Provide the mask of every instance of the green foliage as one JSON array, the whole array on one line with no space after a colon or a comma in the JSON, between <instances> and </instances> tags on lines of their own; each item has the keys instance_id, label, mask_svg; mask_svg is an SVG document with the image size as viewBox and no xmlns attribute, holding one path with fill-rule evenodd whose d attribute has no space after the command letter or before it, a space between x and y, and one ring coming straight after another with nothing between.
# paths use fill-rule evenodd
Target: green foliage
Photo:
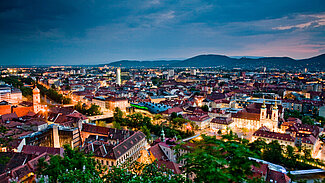
<instances>
[{"instance_id":1,"label":"green foliage","mask_svg":"<svg viewBox=\"0 0 325 183\"><path fill-rule=\"evenodd\" d=\"M99 106L94 104L90 104L92 105L87 109L85 104L83 104L79 101L74 107L74 109L81 113L85 115L92 116L97 115L101 115L102 113Z\"/></svg>"},{"instance_id":2,"label":"green foliage","mask_svg":"<svg viewBox=\"0 0 325 183\"><path fill-rule=\"evenodd\" d=\"M178 117L176 112L172 112L171 114L171 118L173 121L173 119Z\"/></svg>"},{"instance_id":3,"label":"green foliage","mask_svg":"<svg viewBox=\"0 0 325 183\"><path fill-rule=\"evenodd\" d=\"M107 127L107 123L105 121L99 120L100 121L95 121L96 125L96 126Z\"/></svg>"},{"instance_id":4,"label":"green foliage","mask_svg":"<svg viewBox=\"0 0 325 183\"><path fill-rule=\"evenodd\" d=\"M34 81L30 78L24 78L13 76L9 76L11 77L0 78L0 80L4 81L6 83L11 85L16 88L19 88L21 91L23 96L28 97L28 96L32 96L32 89L28 87L24 87L24 83L30 85L34 84Z\"/></svg>"},{"instance_id":5,"label":"green foliage","mask_svg":"<svg viewBox=\"0 0 325 183\"><path fill-rule=\"evenodd\" d=\"M302 149L302 153L303 155L302 157L301 153L297 152L295 148L291 146L284 146L284 147L279 144L278 141L273 141L267 144L266 142L261 139L258 139L253 142L248 144L249 149L251 150L260 156L263 160L268 161L272 163L283 165L285 167L290 170L303 169L307 169L314 168L306 163L307 162L312 162L317 161L311 158L310 150L304 149ZM302 160L303 162L298 161L298 160Z\"/></svg>"},{"instance_id":6,"label":"green foliage","mask_svg":"<svg viewBox=\"0 0 325 183\"><path fill-rule=\"evenodd\" d=\"M92 104L91 105L89 109L88 107L86 114L90 116L99 115L103 114L102 113L100 110L100 107L98 105Z\"/></svg>"},{"instance_id":7,"label":"green foliage","mask_svg":"<svg viewBox=\"0 0 325 183\"><path fill-rule=\"evenodd\" d=\"M262 157L264 160L278 164L282 163L283 157L284 156L280 156L284 153L283 152L281 145L277 142L279 141L272 141L272 142L268 144L265 148L263 152Z\"/></svg>"},{"instance_id":8,"label":"green foliage","mask_svg":"<svg viewBox=\"0 0 325 183\"><path fill-rule=\"evenodd\" d=\"M146 131L148 130L143 131L147 136L148 139L150 137L146 134L150 134L148 132L155 134L156 136L160 136L161 130L162 130L162 126L160 125L156 125L152 124L150 117L144 116L140 113L136 113L129 115L124 118L123 119L123 114L121 110L117 108L116 108L113 116L113 125L123 126L127 126L131 128L133 128L137 130L144 130L143 126L144 127L145 126L149 131ZM185 138L194 135L194 131L189 131L185 132L171 127L165 126L164 127L166 137L173 138L171 137L180 136L181 138ZM178 118L183 120L185 120L182 118Z\"/></svg>"},{"instance_id":9,"label":"green foliage","mask_svg":"<svg viewBox=\"0 0 325 183\"><path fill-rule=\"evenodd\" d=\"M9 129L7 129L4 125L0 125L0 134L2 134L6 133Z\"/></svg>"},{"instance_id":10,"label":"green foliage","mask_svg":"<svg viewBox=\"0 0 325 183\"><path fill-rule=\"evenodd\" d=\"M245 182L249 180L248 176L252 174L251 170L251 166L257 164L253 161L249 161L248 157L256 157L257 155L252 151L246 147L246 141L242 141L239 137L229 134L222 137L224 138L220 140L214 136L212 137L203 135L203 140L198 142L194 148L191 148L189 153L182 155L181 158L186 160L185 168L185 172L189 175L195 175L194 182Z\"/></svg>"},{"instance_id":11,"label":"green foliage","mask_svg":"<svg viewBox=\"0 0 325 183\"><path fill-rule=\"evenodd\" d=\"M302 119L302 123L305 124L314 125L314 119L309 116L304 116Z\"/></svg>"},{"instance_id":12,"label":"green foliage","mask_svg":"<svg viewBox=\"0 0 325 183\"><path fill-rule=\"evenodd\" d=\"M144 164L136 162L135 162L131 165L127 167L129 168L119 167L113 167L110 171L109 173L104 176L105 182L112 183L119 183L123 182L128 183L156 183L154 182L161 183L170 183L189 182L183 176L176 174L173 173L169 170L164 167L158 167L158 166L155 162L150 164Z\"/></svg>"},{"instance_id":13,"label":"green foliage","mask_svg":"<svg viewBox=\"0 0 325 183\"><path fill-rule=\"evenodd\" d=\"M104 169L98 164L96 162L91 156L92 155L87 155L77 149L71 149L69 145L65 145L64 157L57 155L51 157L49 163L45 162L43 158L39 160L38 170L37 170L40 175L47 175L50 182L102 182L100 175Z\"/></svg>"},{"instance_id":14,"label":"green foliage","mask_svg":"<svg viewBox=\"0 0 325 183\"><path fill-rule=\"evenodd\" d=\"M113 121L115 121L117 123L122 124L123 122L123 113L117 106L114 111L113 117Z\"/></svg>"},{"instance_id":15,"label":"green foliage","mask_svg":"<svg viewBox=\"0 0 325 183\"><path fill-rule=\"evenodd\" d=\"M209 107L207 105L203 105L201 108L204 112L208 112L209 111Z\"/></svg>"},{"instance_id":16,"label":"green foliage","mask_svg":"<svg viewBox=\"0 0 325 183\"><path fill-rule=\"evenodd\" d=\"M143 164L135 162L129 166L125 167L118 166L120 167L113 166L108 172L106 168L101 167L91 156L92 155L87 155L77 149L73 150L69 146L65 146L65 152L64 157L57 155L51 157L49 163L45 162L44 158L39 160L38 169L38 174L43 176L47 175L49 179L49 182L60 182L83 183L87 182L92 183L99 183L106 182L110 183L131 182L154 182L171 183L186 182L186 179L180 175L174 174L169 170L164 168L159 168L156 163L148 164Z\"/></svg>"},{"instance_id":17,"label":"green foliage","mask_svg":"<svg viewBox=\"0 0 325 183\"><path fill-rule=\"evenodd\" d=\"M146 127L148 126L142 126L140 130L146 135L146 139L149 140L151 139L151 135L150 130Z\"/></svg>"},{"instance_id":18,"label":"green foliage","mask_svg":"<svg viewBox=\"0 0 325 183\"><path fill-rule=\"evenodd\" d=\"M284 118L287 119L290 117L292 117L302 119L303 115L303 114L296 110L292 111L290 111L286 110L284 114Z\"/></svg>"},{"instance_id":19,"label":"green foliage","mask_svg":"<svg viewBox=\"0 0 325 183\"><path fill-rule=\"evenodd\" d=\"M5 165L9 162L10 158L11 157L5 156L0 156L0 163L1 165Z\"/></svg>"},{"instance_id":20,"label":"green foliage","mask_svg":"<svg viewBox=\"0 0 325 183\"><path fill-rule=\"evenodd\" d=\"M121 129L121 127L120 123L117 123L116 121L113 121L112 125L113 123L113 128L120 129Z\"/></svg>"},{"instance_id":21,"label":"green foliage","mask_svg":"<svg viewBox=\"0 0 325 183\"><path fill-rule=\"evenodd\" d=\"M38 87L40 91L42 96L46 95L49 98L58 103L65 104L71 104L72 101L71 98L65 97L61 94L59 94L56 90L52 88L48 89L43 86L44 85L38 84L37 83L37 87Z\"/></svg>"},{"instance_id":22,"label":"green foliage","mask_svg":"<svg viewBox=\"0 0 325 183\"><path fill-rule=\"evenodd\" d=\"M190 120L189 120L182 118L177 117L177 118L172 119L171 124L174 125L172 126L176 128L180 128L186 123L190 123Z\"/></svg>"}]
</instances>

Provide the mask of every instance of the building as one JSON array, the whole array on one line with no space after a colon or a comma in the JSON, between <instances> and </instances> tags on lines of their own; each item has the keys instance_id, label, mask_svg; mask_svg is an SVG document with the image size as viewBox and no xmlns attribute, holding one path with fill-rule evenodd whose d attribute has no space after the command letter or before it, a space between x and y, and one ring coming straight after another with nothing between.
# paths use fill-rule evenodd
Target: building
<instances>
[{"instance_id":1,"label":"building","mask_svg":"<svg viewBox=\"0 0 325 183\"><path fill-rule=\"evenodd\" d=\"M210 123L210 127L214 132L218 132L220 129L222 133L223 132L224 132L233 127L233 119L232 121L231 117L220 117L222 116L213 118L211 122Z\"/></svg>"},{"instance_id":2,"label":"building","mask_svg":"<svg viewBox=\"0 0 325 183\"><path fill-rule=\"evenodd\" d=\"M36 87L35 87L32 92L33 92L33 109L35 113L37 113L41 110L45 108L43 107L45 106L41 105L40 90Z\"/></svg>"},{"instance_id":3,"label":"building","mask_svg":"<svg viewBox=\"0 0 325 183\"><path fill-rule=\"evenodd\" d=\"M8 85L0 85L0 101L7 101L8 103L16 105L22 102L22 92L18 89L13 88Z\"/></svg>"},{"instance_id":4,"label":"building","mask_svg":"<svg viewBox=\"0 0 325 183\"><path fill-rule=\"evenodd\" d=\"M122 111L126 111L127 108L131 106L130 105L128 101L129 100L125 98L109 97L94 97L91 103L99 106L102 112L103 111L109 111L107 110L115 111L113 110L117 107L121 109Z\"/></svg>"},{"instance_id":5,"label":"building","mask_svg":"<svg viewBox=\"0 0 325 183\"><path fill-rule=\"evenodd\" d=\"M106 106L108 109L113 111L117 106L120 110L121 110L125 112L128 107L130 107L130 105L128 101L128 99L124 98L109 97L107 98L106 99Z\"/></svg>"},{"instance_id":6,"label":"building","mask_svg":"<svg viewBox=\"0 0 325 183\"><path fill-rule=\"evenodd\" d=\"M81 143L81 137L80 133L79 128L77 128L67 127L55 124L52 124L47 126L47 128L41 131L37 131L24 136L21 136L20 139L25 139L26 143L25 145L41 146L58 148L62 147L66 144L69 144L72 148L79 147L80 147Z\"/></svg>"},{"instance_id":7,"label":"building","mask_svg":"<svg viewBox=\"0 0 325 183\"><path fill-rule=\"evenodd\" d=\"M251 130L256 130L263 126L265 126L272 131L279 131L278 127L280 119L282 119L283 115L283 110L282 106L278 106L276 100L275 101L274 105L265 103L265 100L263 100L263 104L257 103L253 103L249 105L244 109L236 113L232 114L232 120L234 121L234 125L238 128L245 128Z\"/></svg>"},{"instance_id":8,"label":"building","mask_svg":"<svg viewBox=\"0 0 325 183\"><path fill-rule=\"evenodd\" d=\"M258 139L259 138L263 139L264 140L268 143L274 140L278 141L280 145L289 145L295 147L300 147L308 149L310 149L313 157L315 157L317 154L321 145L319 140L318 137L320 133L320 129L318 126L298 123L300 122L298 121L287 121L289 122L284 122L281 126L281 130L278 131L280 132L273 132L269 130L269 129L265 127L262 127L253 133L252 139L253 141Z\"/></svg>"},{"instance_id":9,"label":"building","mask_svg":"<svg viewBox=\"0 0 325 183\"><path fill-rule=\"evenodd\" d=\"M0 182L2 183L17 182L35 182L38 162L42 158L44 158L47 163L50 159L50 154L46 153L47 152L35 154L12 152L0 152L0 157L2 160L6 159L8 160L4 162L6 163L1 164L0 173Z\"/></svg>"},{"instance_id":10,"label":"building","mask_svg":"<svg viewBox=\"0 0 325 183\"><path fill-rule=\"evenodd\" d=\"M120 86L121 84L121 69L119 68L117 68L116 77L116 84Z\"/></svg>"},{"instance_id":11,"label":"building","mask_svg":"<svg viewBox=\"0 0 325 183\"><path fill-rule=\"evenodd\" d=\"M83 144L83 148L86 153L92 153L96 161L102 165L108 167L121 165L127 162L132 162L138 159L141 155L141 151L146 149L145 146L147 145L146 136L140 131L136 132L132 131L115 129L97 126L92 125L88 124L83 124L82 134Z\"/></svg>"},{"instance_id":12,"label":"building","mask_svg":"<svg viewBox=\"0 0 325 183\"><path fill-rule=\"evenodd\" d=\"M188 114L184 114L183 116L184 118L193 122L197 125L199 129L204 129L209 127L210 125L210 123L212 119L208 114L202 113L192 113Z\"/></svg>"},{"instance_id":13,"label":"building","mask_svg":"<svg viewBox=\"0 0 325 183\"><path fill-rule=\"evenodd\" d=\"M171 106L159 103L147 102L140 102L138 103L131 103L130 106L136 109L138 109L148 111L153 114L156 114L161 113L171 108Z\"/></svg>"}]
</instances>

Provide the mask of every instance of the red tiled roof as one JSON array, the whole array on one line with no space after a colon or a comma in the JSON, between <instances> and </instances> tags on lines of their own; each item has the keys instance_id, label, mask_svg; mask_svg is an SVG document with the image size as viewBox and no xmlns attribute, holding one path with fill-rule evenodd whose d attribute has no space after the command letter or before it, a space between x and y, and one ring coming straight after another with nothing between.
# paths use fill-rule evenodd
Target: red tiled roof
<instances>
[{"instance_id":1,"label":"red tiled roof","mask_svg":"<svg viewBox=\"0 0 325 183\"><path fill-rule=\"evenodd\" d=\"M162 160L158 161L157 160L158 167L161 168L165 168L170 170L174 173L177 174L181 174L180 165L171 161L167 161Z\"/></svg>"},{"instance_id":2,"label":"red tiled roof","mask_svg":"<svg viewBox=\"0 0 325 183\"><path fill-rule=\"evenodd\" d=\"M165 160L169 159L167 157L163 152L158 144L155 145L151 147L150 148L149 150L152 154L157 160L157 161L161 160Z\"/></svg>"},{"instance_id":3,"label":"red tiled roof","mask_svg":"<svg viewBox=\"0 0 325 183\"><path fill-rule=\"evenodd\" d=\"M260 137L269 138L277 140L281 140L286 141L294 142L294 138L289 134L285 134L273 132L261 130L258 130L254 132L253 136Z\"/></svg>"},{"instance_id":4,"label":"red tiled roof","mask_svg":"<svg viewBox=\"0 0 325 183\"><path fill-rule=\"evenodd\" d=\"M275 181L278 183L289 183L290 181L290 179L286 174L272 170L270 170L269 169L268 174L266 181L269 182L271 182L272 179L274 183Z\"/></svg>"},{"instance_id":5,"label":"red tiled roof","mask_svg":"<svg viewBox=\"0 0 325 183\"><path fill-rule=\"evenodd\" d=\"M33 108L31 107L15 107L17 108L13 108L13 112L14 112L16 113L18 117L20 117L28 115L29 112L33 112Z\"/></svg>"},{"instance_id":6,"label":"red tiled roof","mask_svg":"<svg viewBox=\"0 0 325 183\"><path fill-rule=\"evenodd\" d=\"M170 108L163 112L163 114L172 114L173 112L178 113L184 111L179 107L173 107L175 108Z\"/></svg>"},{"instance_id":7,"label":"red tiled roof","mask_svg":"<svg viewBox=\"0 0 325 183\"><path fill-rule=\"evenodd\" d=\"M0 105L0 115L8 114L11 113L11 106L9 105Z\"/></svg>"},{"instance_id":8,"label":"red tiled roof","mask_svg":"<svg viewBox=\"0 0 325 183\"><path fill-rule=\"evenodd\" d=\"M63 148L59 148L47 147L38 146L24 145L22 151L22 152L26 154L30 154L39 155L44 153L45 152L49 154L55 155L59 155L63 156L64 150Z\"/></svg>"}]
</instances>

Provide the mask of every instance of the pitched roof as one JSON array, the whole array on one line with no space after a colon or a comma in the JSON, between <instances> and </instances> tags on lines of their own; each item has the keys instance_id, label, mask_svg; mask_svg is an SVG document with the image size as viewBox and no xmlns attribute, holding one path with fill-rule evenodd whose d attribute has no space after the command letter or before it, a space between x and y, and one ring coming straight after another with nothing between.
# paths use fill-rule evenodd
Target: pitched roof
<instances>
[{"instance_id":1,"label":"pitched roof","mask_svg":"<svg viewBox=\"0 0 325 183\"><path fill-rule=\"evenodd\" d=\"M0 115L2 115L6 114L11 113L11 106L9 105L0 105Z\"/></svg>"},{"instance_id":2,"label":"pitched roof","mask_svg":"<svg viewBox=\"0 0 325 183\"><path fill-rule=\"evenodd\" d=\"M26 154L30 154L39 155L44 153L45 152L49 154L55 155L59 155L63 156L64 150L63 148L46 147L38 146L24 145L22 151L22 152Z\"/></svg>"},{"instance_id":3,"label":"pitched roof","mask_svg":"<svg viewBox=\"0 0 325 183\"><path fill-rule=\"evenodd\" d=\"M25 116L29 114L29 112L33 112L33 108L31 107L15 107L14 109L13 107L13 112L17 114L18 118L19 117Z\"/></svg>"},{"instance_id":4,"label":"pitched roof","mask_svg":"<svg viewBox=\"0 0 325 183\"><path fill-rule=\"evenodd\" d=\"M156 161L163 160L167 160L168 158L161 149L159 145L160 144L155 144L154 146L150 147L149 151L151 152L153 156L158 160Z\"/></svg>"},{"instance_id":5,"label":"pitched roof","mask_svg":"<svg viewBox=\"0 0 325 183\"><path fill-rule=\"evenodd\" d=\"M295 141L293 137L289 134L285 134L273 132L261 130L260 129L256 131L255 131L253 135L254 136L259 137L270 138L276 140L280 140L293 142Z\"/></svg>"}]
</instances>

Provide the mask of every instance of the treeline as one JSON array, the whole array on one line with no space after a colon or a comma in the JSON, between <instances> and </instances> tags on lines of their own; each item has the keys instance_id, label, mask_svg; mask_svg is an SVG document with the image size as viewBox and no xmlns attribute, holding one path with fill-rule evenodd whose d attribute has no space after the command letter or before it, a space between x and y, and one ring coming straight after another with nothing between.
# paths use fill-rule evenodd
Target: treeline
<instances>
[{"instance_id":1,"label":"treeline","mask_svg":"<svg viewBox=\"0 0 325 183\"><path fill-rule=\"evenodd\" d=\"M71 98L65 97L61 94L59 94L56 90L51 88L49 89L48 89L42 85L41 84L37 84L37 88L38 87L40 91L43 96L45 95L52 100L58 103L63 104L71 104L72 102Z\"/></svg>"},{"instance_id":2,"label":"treeline","mask_svg":"<svg viewBox=\"0 0 325 183\"><path fill-rule=\"evenodd\" d=\"M285 167L289 170L305 169L309 169L316 168L310 165L311 164L312 164L324 166L325 164L321 162L321 161L317 159L313 159L311 155L311 150L309 149L304 148L300 147L298 148L290 146L284 146L279 144L278 141L273 141L269 143L267 143L261 139L257 139L257 140L246 145L254 152L261 157L262 160L268 161L272 163L281 165Z\"/></svg>"},{"instance_id":3,"label":"treeline","mask_svg":"<svg viewBox=\"0 0 325 183\"><path fill-rule=\"evenodd\" d=\"M257 178L253 179L252 165L258 167L258 163L249 159L251 157L262 159L275 163L282 164L291 162L292 169L297 169L314 168L299 161L302 157L298 157L288 145L287 150L283 151L281 146L275 141L268 144L261 140L256 141L252 143L245 139L237 138L239 137L231 132L218 139L214 136L208 136L202 135L202 140L193 141L194 145L189 146L185 143L181 143L175 147L176 151L185 153L180 155L179 160L184 160L185 164L181 170L184 175L178 175L163 167L159 167L155 162L148 164L142 164L137 162L130 164L127 163L121 166L115 166L108 168L99 164L92 158L92 154L85 154L77 148L73 150L69 146L65 146L64 158L58 155L52 156L48 164L44 159L40 159L38 166L38 182L95 182L99 183L140 182L163 182L167 183L188 182L234 182L261 183L266 181ZM308 151L305 151L305 158L310 159ZM287 163L284 167L290 166Z\"/></svg>"},{"instance_id":4,"label":"treeline","mask_svg":"<svg viewBox=\"0 0 325 183\"><path fill-rule=\"evenodd\" d=\"M91 105L88 109L87 106L80 101L74 106L74 109L83 114L89 116L100 115L103 113L100 111L100 107L98 105L92 104Z\"/></svg>"},{"instance_id":5,"label":"treeline","mask_svg":"<svg viewBox=\"0 0 325 183\"><path fill-rule=\"evenodd\" d=\"M128 166L114 166L109 170L96 162L89 154L85 154L77 148L73 150L66 144L64 154L64 158L58 155L52 156L49 162L46 162L44 158L40 158L37 170L37 182L44 183L48 182L52 183L61 182L69 182L74 183L79 182L106 183L122 183L120 182L129 183L142 182L146 183L153 182L169 183L188 182L187 179L180 175L175 174L169 170L162 167L160 169L156 163L148 164L143 164L136 161Z\"/></svg>"},{"instance_id":6,"label":"treeline","mask_svg":"<svg viewBox=\"0 0 325 183\"><path fill-rule=\"evenodd\" d=\"M113 126L116 128L121 128L121 126L127 126L131 128L133 128L137 130L141 130L149 139L151 136L151 134L155 134L157 136L161 136L162 127L163 129L166 137L173 138L173 137L177 137L178 139L183 138L189 137L194 135L194 131L190 130L184 131L182 131L178 129L173 126L169 126L155 125L151 122L151 118L144 116L140 113L136 113L123 117L123 113L119 108L115 108L115 110L113 120Z\"/></svg>"},{"instance_id":7,"label":"treeline","mask_svg":"<svg viewBox=\"0 0 325 183\"><path fill-rule=\"evenodd\" d=\"M187 176L177 174L163 167L159 167L155 162L148 164L143 164L136 161L133 163L110 167L110 169L99 164L93 159L91 154L85 154L77 149L72 150L69 146L65 146L64 158L58 155L52 156L48 164L44 159L40 159L38 166L38 182L78 182L117 183L124 182L128 183L135 182L142 182L146 183L159 182L168 183L189 182L240 182L255 183L264 182L263 180L250 178L253 174L250 167L259 165L254 161L250 161L248 157L259 157L255 153L248 148L243 140L233 135L229 135L223 136L221 140L213 137L203 135L201 140L196 142L195 146L187 147L186 144L180 144L175 148L185 150L188 152L181 155L180 160L185 160L185 164L181 171ZM189 179L191 176L194 180Z\"/></svg>"},{"instance_id":8,"label":"treeline","mask_svg":"<svg viewBox=\"0 0 325 183\"><path fill-rule=\"evenodd\" d=\"M289 119L287 118L292 117L296 118L301 119L301 120L303 124L315 125L315 122L319 122L321 126L321 127L325 125L325 118L321 116L317 115L308 116L303 113L296 110L291 111L287 110L285 110L284 115L284 119Z\"/></svg>"},{"instance_id":9,"label":"treeline","mask_svg":"<svg viewBox=\"0 0 325 183\"><path fill-rule=\"evenodd\" d=\"M30 78L25 78L14 76L9 76L11 77L0 78L0 80L6 83L11 85L12 86L21 90L23 96L29 98L27 99L31 100L32 93L32 89L24 86L24 83L28 85L33 85L36 83Z\"/></svg>"}]
</instances>

